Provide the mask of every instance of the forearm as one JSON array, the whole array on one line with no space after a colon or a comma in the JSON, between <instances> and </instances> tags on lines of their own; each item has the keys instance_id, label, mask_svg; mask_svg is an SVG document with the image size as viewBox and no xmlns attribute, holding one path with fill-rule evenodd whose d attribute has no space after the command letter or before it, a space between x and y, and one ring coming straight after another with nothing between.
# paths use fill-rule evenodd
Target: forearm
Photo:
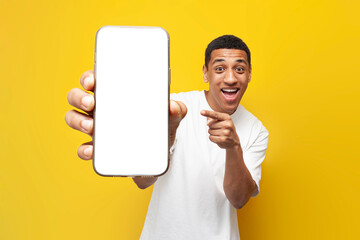
<instances>
[{"instance_id":1,"label":"forearm","mask_svg":"<svg viewBox=\"0 0 360 240\"><path fill-rule=\"evenodd\" d=\"M137 186L141 189L145 189L147 188L156 182L157 178L158 177L133 177L133 180Z\"/></svg>"},{"instance_id":2,"label":"forearm","mask_svg":"<svg viewBox=\"0 0 360 240\"><path fill-rule=\"evenodd\" d=\"M237 145L234 147L226 150L225 176L223 185L225 193L228 199L233 206L238 209L242 208L247 202L255 189L256 185L251 175L244 162L242 150L240 145Z\"/></svg>"}]
</instances>

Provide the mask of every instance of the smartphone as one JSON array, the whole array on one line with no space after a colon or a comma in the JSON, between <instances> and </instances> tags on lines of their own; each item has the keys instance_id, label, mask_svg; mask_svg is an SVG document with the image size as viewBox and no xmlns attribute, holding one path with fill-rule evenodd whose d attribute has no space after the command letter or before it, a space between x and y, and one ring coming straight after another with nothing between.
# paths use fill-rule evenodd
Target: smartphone
<instances>
[{"instance_id":1,"label":"smartphone","mask_svg":"<svg viewBox=\"0 0 360 240\"><path fill-rule=\"evenodd\" d=\"M120 176L124 177L145 176L160 176L168 170L168 128L170 71L169 60L169 35L165 29L158 27L118 26L103 26L96 32L95 55L95 64L94 68L96 83L94 91L95 100L93 141L94 145L93 166L96 173L102 176Z\"/></svg>"}]
</instances>

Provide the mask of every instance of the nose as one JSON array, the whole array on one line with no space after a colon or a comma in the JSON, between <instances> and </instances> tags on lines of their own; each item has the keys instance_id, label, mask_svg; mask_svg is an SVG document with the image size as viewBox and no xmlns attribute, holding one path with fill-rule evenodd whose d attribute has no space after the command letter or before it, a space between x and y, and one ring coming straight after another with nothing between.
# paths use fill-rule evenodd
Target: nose
<instances>
[{"instance_id":1,"label":"nose","mask_svg":"<svg viewBox=\"0 0 360 240\"><path fill-rule=\"evenodd\" d=\"M233 85L236 84L237 80L233 71L232 70L228 70L230 71L227 71L226 76L225 74L224 82L229 85Z\"/></svg>"}]
</instances>

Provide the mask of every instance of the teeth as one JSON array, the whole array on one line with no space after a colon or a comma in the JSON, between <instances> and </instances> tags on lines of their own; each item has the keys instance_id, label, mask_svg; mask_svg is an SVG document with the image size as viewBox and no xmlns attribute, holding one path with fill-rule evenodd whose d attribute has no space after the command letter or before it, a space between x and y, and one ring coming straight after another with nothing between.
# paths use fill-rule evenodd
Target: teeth
<instances>
[{"instance_id":1,"label":"teeth","mask_svg":"<svg viewBox=\"0 0 360 240\"><path fill-rule=\"evenodd\" d=\"M222 89L223 92L235 92L239 89Z\"/></svg>"}]
</instances>

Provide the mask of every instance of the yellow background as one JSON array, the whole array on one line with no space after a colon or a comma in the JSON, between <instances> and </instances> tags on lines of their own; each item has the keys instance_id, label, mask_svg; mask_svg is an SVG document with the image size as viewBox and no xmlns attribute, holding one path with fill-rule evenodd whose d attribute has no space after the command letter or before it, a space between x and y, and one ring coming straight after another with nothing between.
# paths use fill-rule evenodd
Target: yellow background
<instances>
[{"instance_id":1,"label":"yellow background","mask_svg":"<svg viewBox=\"0 0 360 240\"><path fill-rule=\"evenodd\" d=\"M253 76L251 82L242 102L244 106L261 120L270 132L270 142L263 168L260 194L238 212L241 239L356 239L360 235L359 224L360 167L359 160L359 85L360 25L358 1L303 1L253 1L189 1L70 1L12 1L0 0L0 72L0 124L0 239L139 239L152 189L141 191L129 179L100 177L93 171L91 162L79 160L76 153L77 146L91 138L67 128L64 119L65 113L71 109L66 100L67 92L74 87L80 87L79 80L82 72L93 68L95 33L102 25L132 25L161 26L169 31L171 43L172 92L203 89L207 87L202 81L201 69L204 59L204 50L209 41L222 34L233 34L243 38L252 51Z\"/></svg>"}]
</instances>

